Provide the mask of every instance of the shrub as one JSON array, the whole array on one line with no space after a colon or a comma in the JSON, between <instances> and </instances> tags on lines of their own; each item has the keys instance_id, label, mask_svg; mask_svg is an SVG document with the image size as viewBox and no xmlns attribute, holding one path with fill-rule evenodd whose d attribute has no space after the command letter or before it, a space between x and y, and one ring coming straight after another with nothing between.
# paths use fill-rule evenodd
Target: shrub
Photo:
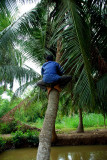
<instances>
[{"instance_id":1,"label":"shrub","mask_svg":"<svg viewBox=\"0 0 107 160\"><path fill-rule=\"evenodd\" d=\"M16 132L11 135L13 135L12 142L15 146L16 148L21 146L23 143L24 135L22 131L16 131Z\"/></svg>"},{"instance_id":2,"label":"shrub","mask_svg":"<svg viewBox=\"0 0 107 160\"><path fill-rule=\"evenodd\" d=\"M95 127L104 126L104 119L102 114L99 114L91 113L89 114L84 114L83 122L85 127Z\"/></svg>"},{"instance_id":3,"label":"shrub","mask_svg":"<svg viewBox=\"0 0 107 160\"><path fill-rule=\"evenodd\" d=\"M17 123L14 121L6 123L1 123L0 126L0 134L8 134L12 132L16 131L16 127Z\"/></svg>"},{"instance_id":4,"label":"shrub","mask_svg":"<svg viewBox=\"0 0 107 160\"><path fill-rule=\"evenodd\" d=\"M38 136L38 132L33 132L29 130L26 130L28 131L24 133L21 131L16 131L16 132L11 135L13 135L12 142L15 146L17 148L21 147L22 146L30 145L35 146L38 144L39 140Z\"/></svg>"},{"instance_id":5,"label":"shrub","mask_svg":"<svg viewBox=\"0 0 107 160\"><path fill-rule=\"evenodd\" d=\"M0 139L0 150L2 150L6 142L1 136Z\"/></svg>"},{"instance_id":6,"label":"shrub","mask_svg":"<svg viewBox=\"0 0 107 160\"><path fill-rule=\"evenodd\" d=\"M0 96L0 117L1 117L5 114L10 110L10 102L6 99L2 99Z\"/></svg>"},{"instance_id":7,"label":"shrub","mask_svg":"<svg viewBox=\"0 0 107 160\"><path fill-rule=\"evenodd\" d=\"M39 137L38 139L39 135L38 132L34 132L34 131L27 130L27 133L26 131L25 135L27 139L27 142L30 144L35 146L36 145L39 143Z\"/></svg>"}]
</instances>

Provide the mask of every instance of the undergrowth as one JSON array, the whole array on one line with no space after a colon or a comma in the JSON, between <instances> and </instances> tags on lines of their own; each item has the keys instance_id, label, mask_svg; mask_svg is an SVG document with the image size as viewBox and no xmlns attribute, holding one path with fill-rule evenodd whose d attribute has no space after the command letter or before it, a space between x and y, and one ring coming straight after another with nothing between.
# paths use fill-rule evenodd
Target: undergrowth
<instances>
[{"instance_id":1,"label":"undergrowth","mask_svg":"<svg viewBox=\"0 0 107 160\"><path fill-rule=\"evenodd\" d=\"M56 129L65 129L63 128L68 129L76 129L78 126L79 122L79 118L77 114L73 115L75 116L68 117L66 116L62 117L58 117L57 116L55 125ZM95 127L93 128L97 127L95 128L99 127L103 127L104 125L104 119L102 114L94 114L96 113L85 114L84 112L83 117L83 122L84 128ZM42 128L43 123L43 119L39 119L41 118L37 119L35 126L39 128ZM106 125L107 123L107 117L106 119Z\"/></svg>"}]
</instances>

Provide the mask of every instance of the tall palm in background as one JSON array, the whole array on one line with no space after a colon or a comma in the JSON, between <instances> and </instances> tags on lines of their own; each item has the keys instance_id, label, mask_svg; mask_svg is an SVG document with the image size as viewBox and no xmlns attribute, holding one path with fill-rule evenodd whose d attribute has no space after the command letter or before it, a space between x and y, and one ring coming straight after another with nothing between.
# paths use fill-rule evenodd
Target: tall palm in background
<instances>
[{"instance_id":1,"label":"tall palm in background","mask_svg":"<svg viewBox=\"0 0 107 160\"><path fill-rule=\"evenodd\" d=\"M57 56L57 50L61 52L61 62L64 68L66 74L72 74L73 77L71 90L73 103L77 105L81 108L88 106L92 107L93 105L95 109L98 100L103 101L101 97L105 97L107 90L106 86L101 84L106 84L107 78L106 72L107 70L107 63L106 65L107 58L105 52L107 45L106 43L107 39L106 33L107 31L107 24L105 20L106 14L105 1L94 0L90 1L89 0L83 1L84 0L72 1L68 0L63 2L59 1L58 2L54 0L49 2L44 0L39 4L30 12L25 14L3 31L0 38L1 44L1 48L7 50L4 45L7 39L9 41L9 45L14 48L13 42L21 45L25 54L27 58L33 58L35 63L37 61L41 63L44 61L44 56L48 54L53 53L56 58ZM60 42L61 46L59 50L57 43L59 40ZM46 159L49 159L49 154L47 154ZM22 38L25 39L22 44ZM56 97L58 96L56 91ZM54 92L52 96L55 96ZM44 156L46 155L43 151ZM51 38L51 43L49 42ZM49 150L46 151L49 152Z\"/></svg>"},{"instance_id":2,"label":"tall palm in background","mask_svg":"<svg viewBox=\"0 0 107 160\"><path fill-rule=\"evenodd\" d=\"M0 25L0 62L0 71L1 73L0 78L0 82L1 84L4 83L6 88L7 84L10 84L10 88L13 88L13 84L14 80L18 80L21 85L23 81L25 82L34 81L34 79L38 78L39 74L32 69L26 66L23 67L24 61L25 63L26 58L22 52L21 47L20 49L19 42L20 36L17 32L17 30L16 26L19 20L20 19L16 20L14 16L11 16L11 4L7 1L1 1L0 4L0 13L1 18ZM10 11L9 9L10 7ZM17 11L17 8L16 9Z\"/></svg>"}]
</instances>

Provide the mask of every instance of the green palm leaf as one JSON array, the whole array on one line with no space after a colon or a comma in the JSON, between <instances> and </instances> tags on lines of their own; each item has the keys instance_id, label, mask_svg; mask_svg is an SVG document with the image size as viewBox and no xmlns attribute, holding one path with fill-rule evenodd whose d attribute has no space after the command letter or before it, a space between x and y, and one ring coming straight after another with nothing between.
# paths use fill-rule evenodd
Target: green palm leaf
<instances>
[{"instance_id":1,"label":"green palm leaf","mask_svg":"<svg viewBox=\"0 0 107 160\"><path fill-rule=\"evenodd\" d=\"M93 81L92 76L92 70L90 66L90 34L88 24L84 21L79 13L81 13L81 9L73 2L67 1L68 6L67 7L63 13L63 16L59 14L59 16L57 22L56 22L58 27L58 24L63 24L59 26L54 35L53 40L57 41L61 36L62 38L63 45L62 43L63 48L62 53L63 51L63 55L62 57L64 66L63 66L67 73L69 69L69 73L74 75L74 78L79 79L75 81L75 85L73 91L75 99L78 99L78 104L82 106L82 105L86 105L95 104L95 93ZM63 22L63 23L60 22L64 21Z\"/></svg>"},{"instance_id":2,"label":"green palm leaf","mask_svg":"<svg viewBox=\"0 0 107 160\"><path fill-rule=\"evenodd\" d=\"M39 76L40 78L40 75L31 69L25 68L20 67L12 65L4 65L0 67L0 73L1 71L0 79L0 83L3 83L5 81L8 85L8 83L12 84L10 85L13 86L13 82L16 78L20 83L21 85L21 82L26 82L30 81L35 80L35 84L36 82L36 78L37 80Z\"/></svg>"}]
</instances>

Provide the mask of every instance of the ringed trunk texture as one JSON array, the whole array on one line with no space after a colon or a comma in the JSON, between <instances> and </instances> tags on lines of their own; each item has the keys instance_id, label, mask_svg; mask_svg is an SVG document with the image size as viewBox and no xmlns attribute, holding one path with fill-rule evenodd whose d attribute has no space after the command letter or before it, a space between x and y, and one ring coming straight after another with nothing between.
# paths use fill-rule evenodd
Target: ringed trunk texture
<instances>
[{"instance_id":1,"label":"ringed trunk texture","mask_svg":"<svg viewBox=\"0 0 107 160\"><path fill-rule=\"evenodd\" d=\"M49 160L50 158L51 142L52 138L52 134L55 123L58 107L59 99L59 92L57 90L53 89L52 89L49 95L48 102L47 111L46 109L45 117L43 125L39 138L39 143L37 155L37 160Z\"/></svg>"},{"instance_id":2,"label":"ringed trunk texture","mask_svg":"<svg viewBox=\"0 0 107 160\"><path fill-rule=\"evenodd\" d=\"M56 62L59 63L62 55L63 53L61 51L62 46L62 42L61 37L57 42L57 49L56 58Z\"/></svg>"}]
</instances>

